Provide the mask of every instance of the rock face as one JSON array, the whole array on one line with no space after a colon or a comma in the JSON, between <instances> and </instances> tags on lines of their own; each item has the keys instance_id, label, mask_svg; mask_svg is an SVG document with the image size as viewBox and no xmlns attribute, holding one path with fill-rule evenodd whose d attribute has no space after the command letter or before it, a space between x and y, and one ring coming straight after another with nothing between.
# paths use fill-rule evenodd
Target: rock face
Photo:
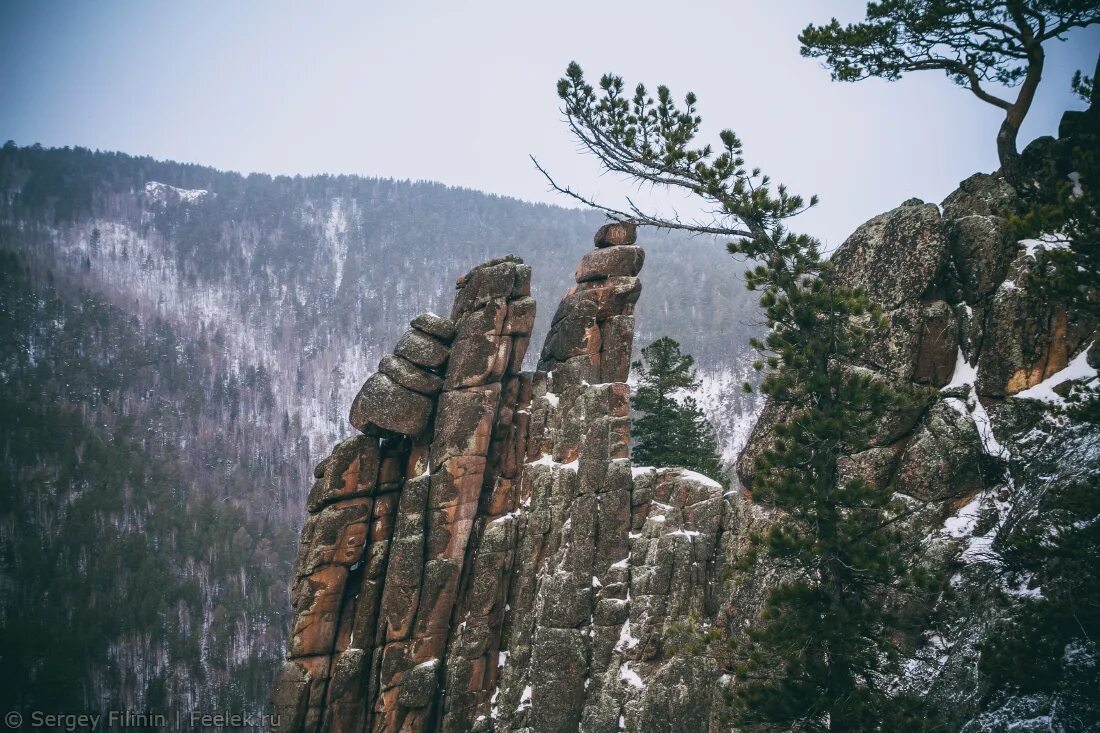
<instances>
[{"instance_id":1,"label":"rock face","mask_svg":"<svg viewBox=\"0 0 1100 733\"><path fill-rule=\"evenodd\" d=\"M384 357L379 364L379 371L368 378L352 403L349 419L352 426L365 433L377 436L396 435L417 436L424 432L429 425L435 405L433 398L442 389L443 379L440 373L450 354L449 344L455 337L454 321L426 312L414 318L411 323L413 328L406 332L395 347L393 356Z\"/></svg>"},{"instance_id":2,"label":"rock face","mask_svg":"<svg viewBox=\"0 0 1100 733\"><path fill-rule=\"evenodd\" d=\"M724 489L712 479L674 469L634 469L630 462L629 367L643 256L632 227L611 224L577 268L576 283L559 304L536 371L520 371L535 317L528 267L511 257L484 263L459 279L451 318L421 315L353 401L351 423L365 434L344 441L317 467L293 582L294 627L287 660L277 679L274 704L283 726L302 731L422 730L694 730L707 721L718 663L688 663L665 648L668 630L688 616L713 615L711 595L723 519ZM679 722L668 723L669 709L678 711Z\"/></svg>"},{"instance_id":3,"label":"rock face","mask_svg":"<svg viewBox=\"0 0 1100 733\"><path fill-rule=\"evenodd\" d=\"M1008 220L1025 206L1012 187L997 175L977 174L964 181L939 207L912 200L863 224L833 255L834 275L847 285L861 288L883 306L889 326L852 368L866 369L896 384L924 388L928 399L883 421L871 449L840 459L841 480L858 477L890 487L912 509L903 526L915 549L909 562L950 583L959 601L941 599L925 608L906 608L907 614L925 614L925 631L900 642L912 654L895 688L920 694L944 711L948 729L972 731L1030 729L1027 720L1043 720L1043 726L1069 731L1098 712L1074 697L1022 696L986 677L978 662L982 645L998 638L997 622L1028 596L1004 579L1013 576L1008 559L1014 545L1037 540L1021 534L1037 514L1035 507L1071 490L1081 475L1100 476L1100 434L1092 427L1052 417L1043 405L1065 395L1073 378L1098 367L1099 323L1048 302L1030 289L1028 275L1042 242L1013 240ZM1024 157L1035 162L1035 191L1052 190L1072 172L1056 151L1071 148L1065 141L1037 140ZM771 444L784 410L767 405L736 465L740 482L751 490L757 458ZM1084 663L1097 668L1095 655Z\"/></svg>"}]
</instances>

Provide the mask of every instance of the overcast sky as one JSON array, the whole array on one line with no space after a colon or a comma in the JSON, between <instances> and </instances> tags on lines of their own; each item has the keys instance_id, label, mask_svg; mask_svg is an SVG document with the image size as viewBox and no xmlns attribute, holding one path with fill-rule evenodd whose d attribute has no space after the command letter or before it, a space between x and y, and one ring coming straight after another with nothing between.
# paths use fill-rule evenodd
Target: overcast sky
<instances>
[{"instance_id":1,"label":"overcast sky","mask_svg":"<svg viewBox=\"0 0 1100 733\"><path fill-rule=\"evenodd\" d=\"M206 164L224 169L281 174L342 173L433 180L526 199L569 204L551 193L527 157L535 153L561 181L611 202L630 189L579 154L562 121L554 86L569 61L576 59L593 78L610 69L629 82L667 83L677 95L695 90L708 134L731 126L745 142L747 160L799 192L820 194L823 203L797 226L835 245L864 220L913 196L938 202L965 176L997 167L994 139L1001 113L935 73L912 75L896 83L834 84L816 61L799 57L796 35L810 21L859 19L863 2L790 0L708 2L452 0L445 2L193 2L0 0L0 139L53 146L76 145ZM1100 29L1092 28L1049 47L1045 79L1020 141L1055 132L1062 110L1082 107L1068 92L1073 69L1092 70L1100 43ZM656 203L691 209L682 199Z\"/></svg>"}]
</instances>

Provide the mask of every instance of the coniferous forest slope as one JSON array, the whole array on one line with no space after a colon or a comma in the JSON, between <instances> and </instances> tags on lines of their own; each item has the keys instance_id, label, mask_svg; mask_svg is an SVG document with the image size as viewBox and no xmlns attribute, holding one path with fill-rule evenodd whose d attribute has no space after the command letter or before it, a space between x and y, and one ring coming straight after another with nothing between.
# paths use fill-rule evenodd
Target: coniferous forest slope
<instances>
[{"instance_id":1,"label":"coniferous forest slope","mask_svg":"<svg viewBox=\"0 0 1100 733\"><path fill-rule=\"evenodd\" d=\"M504 251L518 254L535 267L533 293L549 303L564 289L601 218L595 215L425 183L349 177L271 178L90 150L18 147L10 143L0 151L0 323L3 442L0 451L0 676L0 703L45 709L130 707L173 710L205 707L262 710L287 637L286 587L311 468L347 430L347 404L416 312L448 309L456 273ZM701 401L715 420L729 460L746 437L757 404L739 388L750 368L742 347L757 325L753 300L737 276L742 268L711 240L661 238L648 247L650 267L660 270L639 307L638 344L669 334L696 356L704 384Z\"/></svg>"}]
</instances>

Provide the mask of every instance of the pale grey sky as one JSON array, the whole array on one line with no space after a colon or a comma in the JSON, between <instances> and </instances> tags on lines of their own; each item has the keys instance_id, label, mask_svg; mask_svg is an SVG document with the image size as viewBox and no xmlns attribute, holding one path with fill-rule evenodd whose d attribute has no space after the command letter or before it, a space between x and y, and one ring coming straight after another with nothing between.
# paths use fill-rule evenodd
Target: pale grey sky
<instances>
[{"instance_id":1,"label":"pale grey sky","mask_svg":"<svg viewBox=\"0 0 1100 733\"><path fill-rule=\"evenodd\" d=\"M799 192L820 194L823 203L796 226L836 245L862 221L913 196L937 202L969 173L996 168L994 137L1001 114L936 73L912 75L898 83L834 84L817 62L799 57L796 35L807 22L861 17L863 3L850 1L581 1L451 0L447 2L191 2L4 0L0 3L0 139L51 146L77 145L205 164L231 170L294 174L341 173L433 180L522 198L570 205L550 191L526 156L533 152L563 181L583 192L614 200L630 187L599 174L594 162L578 154L559 113L554 86L569 60L576 59L593 78L609 70L650 86L667 83L677 95L694 90L709 134L730 126L743 138L748 161ZM1063 109L1082 106L1069 95L1069 78L1076 67L1092 70L1100 43L1100 29L1092 28L1050 47L1045 80L1020 142L1054 132Z\"/></svg>"}]
</instances>

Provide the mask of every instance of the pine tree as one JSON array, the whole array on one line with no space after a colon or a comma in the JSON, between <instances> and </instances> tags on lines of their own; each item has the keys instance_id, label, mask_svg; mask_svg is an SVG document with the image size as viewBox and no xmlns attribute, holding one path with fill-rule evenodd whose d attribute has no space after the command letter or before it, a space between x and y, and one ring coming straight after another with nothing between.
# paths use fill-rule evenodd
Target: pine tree
<instances>
[{"instance_id":1,"label":"pine tree","mask_svg":"<svg viewBox=\"0 0 1100 733\"><path fill-rule=\"evenodd\" d=\"M788 231L785 222L815 204L772 184L758 169L746 170L741 142L731 130L721 131L719 153L711 146L691 147L700 125L695 96L689 93L681 110L666 87L659 87L655 101L641 84L627 97L621 77L603 75L599 94L585 82L581 68L573 62L557 86L570 129L607 170L658 186L691 191L716 213L713 221L692 223L648 213L629 202L627 211L598 204L560 186L540 166L555 189L618 218L633 218L638 224L732 237L728 250L760 263L746 274L749 287L759 291L770 334L753 345L763 353L758 366L768 371L760 389L788 415L776 428L776 440L760 457L752 490L753 499L781 510L769 536L756 538L757 548L787 570L769 595L763 617L746 645L736 649L738 688L734 724L752 730L845 731L874 730L894 706L881 684L896 667L889 638L896 625L886 602L888 592L897 592L905 575L893 522L901 513L888 486L838 478L838 458L867 449L880 418L903 401L903 395L867 371L851 367L873 331L884 326L883 314L865 295L834 280L814 238Z\"/></svg>"},{"instance_id":2,"label":"pine tree","mask_svg":"<svg viewBox=\"0 0 1100 733\"><path fill-rule=\"evenodd\" d=\"M1100 22L1100 6L1092 0L881 0L867 4L867 17L863 22L842 26L835 18L823 26L808 25L799 36L804 57L823 58L835 81L857 81L874 76L894 81L909 71L939 70L954 82L969 89L977 98L1004 111L1004 117L997 136L998 155L1007 180L1021 187L1017 143L1018 131L1031 106L1042 75L1045 59L1044 42L1063 39L1068 31ZM983 83L1020 88L1014 99L1006 99L990 92Z\"/></svg>"},{"instance_id":3,"label":"pine tree","mask_svg":"<svg viewBox=\"0 0 1100 733\"><path fill-rule=\"evenodd\" d=\"M715 479L721 480L722 470L714 430L696 401L689 393L700 388L692 356L681 352L679 343L668 337L662 337L642 349L642 360L633 362L632 367L637 370L639 386L631 402L637 416L632 427L637 443L633 451L635 461L644 465L684 467Z\"/></svg>"}]
</instances>

